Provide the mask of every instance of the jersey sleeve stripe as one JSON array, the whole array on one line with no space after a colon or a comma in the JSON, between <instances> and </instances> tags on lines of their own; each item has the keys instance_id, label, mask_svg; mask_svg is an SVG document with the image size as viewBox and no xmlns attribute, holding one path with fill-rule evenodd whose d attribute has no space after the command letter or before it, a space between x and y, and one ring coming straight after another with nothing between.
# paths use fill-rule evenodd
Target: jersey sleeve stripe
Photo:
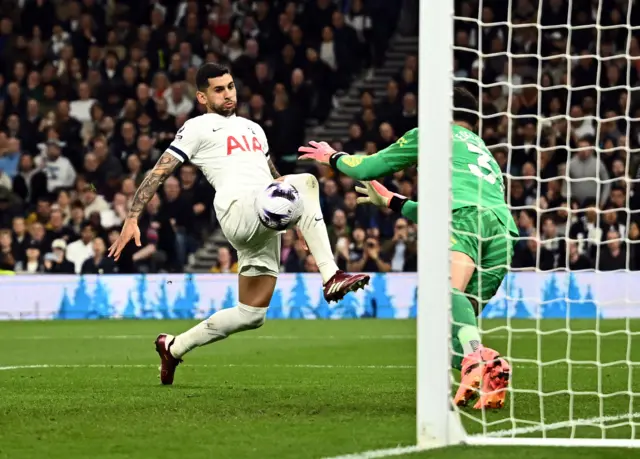
<instances>
[{"instance_id":1,"label":"jersey sleeve stripe","mask_svg":"<svg viewBox=\"0 0 640 459\"><path fill-rule=\"evenodd\" d=\"M188 158L188 157L183 151L176 147L172 145L171 144L168 148L169 152L173 154L173 156L174 156L179 159L183 162L189 159Z\"/></svg>"}]
</instances>

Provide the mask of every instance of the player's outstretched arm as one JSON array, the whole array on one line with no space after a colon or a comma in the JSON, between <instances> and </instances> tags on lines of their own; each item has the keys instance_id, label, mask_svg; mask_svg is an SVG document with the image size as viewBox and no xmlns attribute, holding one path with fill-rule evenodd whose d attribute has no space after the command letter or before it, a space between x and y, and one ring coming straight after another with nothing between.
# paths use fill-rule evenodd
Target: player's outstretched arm
<instances>
[{"instance_id":1,"label":"player's outstretched arm","mask_svg":"<svg viewBox=\"0 0 640 459\"><path fill-rule=\"evenodd\" d=\"M138 188L133 198L133 200L119 236L109 249L109 256L114 258L117 262L122 251L128 242L133 239L138 247L141 247L140 234L137 221L144 210L147 204L152 198L161 184L169 177L181 161L171 154L166 151L159 159L155 166L146 176Z\"/></svg>"},{"instance_id":2,"label":"player's outstretched arm","mask_svg":"<svg viewBox=\"0 0 640 459\"><path fill-rule=\"evenodd\" d=\"M358 204L372 204L378 207L388 207L395 211L400 213L405 217L417 223L418 221L418 203L407 198L399 194L390 191L377 181L364 182L365 188L356 186L355 190L365 196L357 197Z\"/></svg>"}]
</instances>

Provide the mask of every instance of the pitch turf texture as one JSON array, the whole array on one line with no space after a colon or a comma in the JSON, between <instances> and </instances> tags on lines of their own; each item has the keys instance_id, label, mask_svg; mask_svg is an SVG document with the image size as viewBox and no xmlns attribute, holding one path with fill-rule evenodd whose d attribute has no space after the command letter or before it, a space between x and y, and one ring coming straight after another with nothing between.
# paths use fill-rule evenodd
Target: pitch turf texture
<instances>
[{"instance_id":1,"label":"pitch turf texture","mask_svg":"<svg viewBox=\"0 0 640 459\"><path fill-rule=\"evenodd\" d=\"M415 444L415 321L356 320L352 321L270 321L258 331L244 333L192 352L178 369L174 387L161 387L158 378L158 359L152 343L158 332L180 332L193 324L185 321L128 321L0 322L0 458L280 458L317 458ZM640 392L640 366L629 367L626 360L640 362L640 336L621 333L596 337L593 333L573 334L569 342L566 332L542 336L520 330L508 341L506 328L484 335L485 343L518 359L535 359L538 354L547 365L540 369L532 362L514 362L513 384L516 389L542 390L549 395L541 398L534 392L517 393L504 410L485 414L493 432L519 428L522 435L541 436L541 413L550 429L546 436L559 436L627 438L640 438L640 397L630 397L629 392ZM535 458L627 458L639 453L630 450L517 448L517 454ZM411 458L502 458L514 454L514 448L457 448L407 455ZM640 321L571 321L572 330L640 331ZM574 419L601 418L605 430L595 427L563 428L570 416ZM477 412L465 408L465 423L470 432L481 432ZM542 331L566 328L565 321L540 321ZM535 329L536 321L511 321L513 329ZM484 320L483 329L496 329L506 322ZM513 424L507 420L511 414L522 421ZM588 361L606 364L600 371ZM568 367L566 357L580 363Z\"/></svg>"}]
</instances>

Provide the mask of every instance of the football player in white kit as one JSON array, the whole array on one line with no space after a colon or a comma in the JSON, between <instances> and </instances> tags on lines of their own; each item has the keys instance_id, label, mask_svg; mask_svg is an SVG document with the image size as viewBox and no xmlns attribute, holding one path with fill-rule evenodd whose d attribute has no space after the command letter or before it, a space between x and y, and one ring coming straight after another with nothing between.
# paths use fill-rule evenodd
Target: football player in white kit
<instances>
[{"instance_id":1,"label":"football player in white kit","mask_svg":"<svg viewBox=\"0 0 640 459\"><path fill-rule=\"evenodd\" d=\"M216 191L214 206L217 218L226 237L238 252L239 268L238 304L234 307L218 311L199 324L179 335L159 334L155 343L161 362L160 376L162 384L172 384L176 367L182 360L182 356L194 348L224 339L234 333L260 327L264 322L280 268L280 233L262 224L254 207L255 198L275 181L285 181L295 188L303 202L303 212L297 226L316 261L323 280L323 292L327 301L338 301L349 292L363 288L370 281L367 274L348 274L338 269L334 259L320 205L318 180L310 174L279 175L269 157L268 143L263 130L258 124L235 115L237 99L233 78L225 67L212 63L206 63L197 71L196 81L198 102L206 106L207 113L188 120L177 133L174 140L142 182L135 194L120 235L110 248L109 255L117 260L126 244L132 239L140 246L139 217L163 181L170 176L178 165L187 160L199 168Z\"/></svg>"}]
</instances>

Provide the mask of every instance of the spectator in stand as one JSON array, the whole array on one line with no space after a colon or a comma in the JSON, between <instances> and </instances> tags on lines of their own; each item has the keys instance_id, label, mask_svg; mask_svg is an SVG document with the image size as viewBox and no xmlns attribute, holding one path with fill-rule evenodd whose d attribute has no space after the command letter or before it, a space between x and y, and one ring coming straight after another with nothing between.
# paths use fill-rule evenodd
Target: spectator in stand
<instances>
[{"instance_id":1,"label":"spectator in stand","mask_svg":"<svg viewBox=\"0 0 640 459\"><path fill-rule=\"evenodd\" d=\"M43 265L44 263L45 272L49 274L75 274L75 268L74 264L66 259L65 252L67 245L66 241L63 239L55 239L52 244L52 252L45 254Z\"/></svg>"},{"instance_id":2,"label":"spectator in stand","mask_svg":"<svg viewBox=\"0 0 640 459\"><path fill-rule=\"evenodd\" d=\"M238 267L237 263L233 259L230 248L226 246L219 246L217 252L217 257L215 265L210 269L210 273L238 273Z\"/></svg>"},{"instance_id":3,"label":"spectator in stand","mask_svg":"<svg viewBox=\"0 0 640 459\"><path fill-rule=\"evenodd\" d=\"M576 155L570 161L568 166L569 178L569 190L568 197L576 199L583 205L589 202L596 202L598 199L602 208L607 201L609 196L611 185L608 181L609 175L604 164L597 158L594 152L594 138L589 136L579 139L577 143L578 151Z\"/></svg>"},{"instance_id":4,"label":"spectator in stand","mask_svg":"<svg viewBox=\"0 0 640 459\"><path fill-rule=\"evenodd\" d=\"M82 265L81 274L112 274L117 272L117 267L113 259L106 257L106 246L104 240L99 237L92 240L93 255L90 258L86 259Z\"/></svg>"},{"instance_id":5,"label":"spectator in stand","mask_svg":"<svg viewBox=\"0 0 640 459\"><path fill-rule=\"evenodd\" d=\"M66 246L65 256L67 260L74 264L75 273L80 274L82 270L82 267L85 261L94 255L93 246L92 242L95 237L95 228L89 223L84 223L81 229L80 238Z\"/></svg>"},{"instance_id":6,"label":"spectator in stand","mask_svg":"<svg viewBox=\"0 0 640 459\"><path fill-rule=\"evenodd\" d=\"M409 236L409 221L404 218L398 218L395 223L394 234L392 239L385 242L381 248L381 252L384 258L390 260L390 271L397 272L417 271L417 245L415 239L411 240Z\"/></svg>"}]
</instances>

